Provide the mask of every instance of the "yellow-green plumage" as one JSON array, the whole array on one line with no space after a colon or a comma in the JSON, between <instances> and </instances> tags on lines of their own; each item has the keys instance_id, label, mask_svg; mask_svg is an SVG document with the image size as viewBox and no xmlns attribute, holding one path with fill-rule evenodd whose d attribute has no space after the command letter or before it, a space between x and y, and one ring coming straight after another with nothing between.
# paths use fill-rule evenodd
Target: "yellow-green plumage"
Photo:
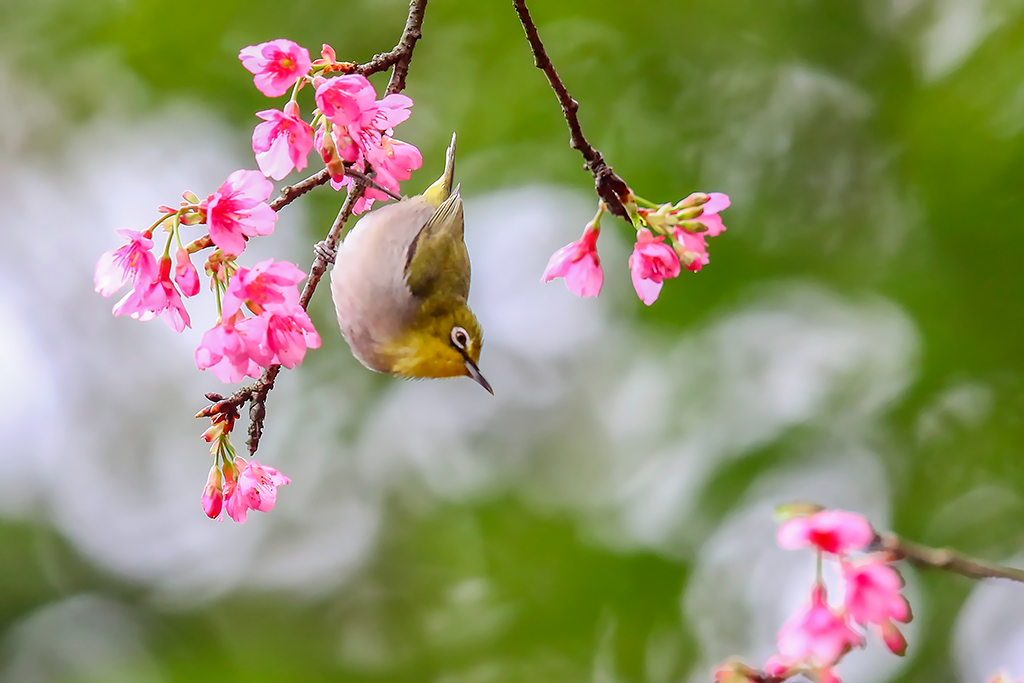
<instances>
[{"instance_id":1,"label":"yellow-green plumage","mask_svg":"<svg viewBox=\"0 0 1024 683\"><path fill-rule=\"evenodd\" d=\"M421 195L379 208L361 219L339 246L332 275L332 291L341 330L355 357L369 369L412 378L469 376L491 390L477 368L482 342L481 326L467 304L471 272L469 255L464 242L463 206L458 187L453 187L455 142L453 134L443 175Z\"/></svg>"}]
</instances>

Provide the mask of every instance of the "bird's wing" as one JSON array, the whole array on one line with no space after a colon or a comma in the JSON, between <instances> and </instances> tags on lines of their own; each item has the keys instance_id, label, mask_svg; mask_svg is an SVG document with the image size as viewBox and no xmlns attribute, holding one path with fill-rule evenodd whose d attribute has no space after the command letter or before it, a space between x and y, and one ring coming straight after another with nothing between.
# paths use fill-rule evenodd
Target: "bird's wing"
<instances>
[{"instance_id":1,"label":"bird's wing","mask_svg":"<svg viewBox=\"0 0 1024 683\"><path fill-rule=\"evenodd\" d=\"M444 292L447 297L455 297L465 301L468 297L470 281L470 262L468 252L463 240L464 223L463 204L457 186L450 195L436 210L408 247L405 271L406 281L412 293L419 298L428 298L436 291Z\"/></svg>"}]
</instances>

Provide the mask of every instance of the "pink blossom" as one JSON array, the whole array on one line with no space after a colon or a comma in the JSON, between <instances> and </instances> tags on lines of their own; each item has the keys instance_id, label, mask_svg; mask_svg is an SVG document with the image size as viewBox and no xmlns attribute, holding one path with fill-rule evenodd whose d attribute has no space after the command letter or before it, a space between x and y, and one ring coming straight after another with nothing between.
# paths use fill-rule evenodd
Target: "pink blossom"
<instances>
[{"instance_id":1,"label":"pink blossom","mask_svg":"<svg viewBox=\"0 0 1024 683\"><path fill-rule=\"evenodd\" d=\"M363 109L359 121L360 128L373 128L385 133L390 134L391 129L408 119L411 114L409 110L413 104L413 100L404 94L389 94L379 101L374 102L373 106Z\"/></svg>"},{"instance_id":2,"label":"pink blossom","mask_svg":"<svg viewBox=\"0 0 1024 683\"><path fill-rule=\"evenodd\" d=\"M127 315L138 320L145 321L150 320L159 315L175 331L180 332L186 327L190 326L190 320L179 293L170 277L171 263L170 258L160 258L156 278L148 282L137 281L131 290L113 307L114 316Z\"/></svg>"},{"instance_id":3,"label":"pink blossom","mask_svg":"<svg viewBox=\"0 0 1024 683\"><path fill-rule=\"evenodd\" d=\"M118 230L117 233L129 240L127 244L103 254L98 261L95 270L94 279L95 291L108 298L128 282L149 282L155 279L158 270L156 259L152 253L153 242L147 235L133 230Z\"/></svg>"},{"instance_id":4,"label":"pink blossom","mask_svg":"<svg viewBox=\"0 0 1024 683\"><path fill-rule=\"evenodd\" d=\"M356 140L346 139L356 153L356 162L352 165L355 170L364 171L368 162L376 172L374 179L378 184L396 194L400 192L400 181L409 180L412 171L418 169L422 164L422 155L415 146L400 140L383 136L379 132L367 129L359 131ZM390 195L368 186L363 196L355 204L353 213L360 214L369 209L375 201L386 201L391 199ZM355 181L341 170L337 175L332 171L332 186L335 190L353 185ZM341 148L337 135L339 128L334 128L334 142L342 157L348 159L348 152Z\"/></svg>"},{"instance_id":5,"label":"pink blossom","mask_svg":"<svg viewBox=\"0 0 1024 683\"><path fill-rule=\"evenodd\" d=\"M706 235L710 237L714 237L726 230L721 218L718 214L727 208L731 205L731 201L728 195L721 193L713 192L708 195L710 197L707 203L703 204L703 212L696 220L703 224L707 228Z\"/></svg>"},{"instance_id":6,"label":"pink blossom","mask_svg":"<svg viewBox=\"0 0 1024 683\"><path fill-rule=\"evenodd\" d=\"M875 558L858 564L844 563L842 568L846 586L845 603L847 611L854 620L861 624L881 624L891 619L906 623L911 617L909 606L906 600L900 593L903 583L897 571L886 563Z\"/></svg>"},{"instance_id":7,"label":"pink blossom","mask_svg":"<svg viewBox=\"0 0 1024 683\"><path fill-rule=\"evenodd\" d=\"M906 652L907 642L901 631L889 620L882 622L879 626L880 634L886 646L890 651L899 656L904 656Z\"/></svg>"},{"instance_id":8,"label":"pink blossom","mask_svg":"<svg viewBox=\"0 0 1024 683\"><path fill-rule=\"evenodd\" d=\"M302 362L307 348L319 348L321 340L305 310L296 305L289 310L283 309L266 310L259 316L266 320L267 329L263 346L269 354L273 354L273 363L278 363L290 369Z\"/></svg>"},{"instance_id":9,"label":"pink blossom","mask_svg":"<svg viewBox=\"0 0 1024 683\"><path fill-rule=\"evenodd\" d=\"M587 225L581 238L558 250L552 255L542 276L541 281L548 282L557 277L564 277L567 288L577 296L586 297L594 297L599 295L603 282L603 273L596 247L600 229L594 221Z\"/></svg>"},{"instance_id":10,"label":"pink blossom","mask_svg":"<svg viewBox=\"0 0 1024 683\"><path fill-rule=\"evenodd\" d=\"M423 159L420 152L414 145L386 136L381 136L376 144L362 148L367 160L376 171L375 181L383 187L397 194L400 190L399 181L409 180L412 171L421 168ZM385 201L390 197L368 187L367 195Z\"/></svg>"},{"instance_id":11,"label":"pink blossom","mask_svg":"<svg viewBox=\"0 0 1024 683\"><path fill-rule=\"evenodd\" d=\"M825 552L841 555L853 550L861 550L871 543L875 535L874 531L868 522L860 515L838 510L823 510L813 514L788 520L778 530L777 539L780 546L787 549L795 549L814 546Z\"/></svg>"},{"instance_id":12,"label":"pink blossom","mask_svg":"<svg viewBox=\"0 0 1024 683\"><path fill-rule=\"evenodd\" d=\"M265 121L255 127L252 138L253 149L258 166L263 174L276 180L281 180L293 170L300 171L307 166L307 158L313 147L313 128L300 117L298 103L289 101L283 111L272 109L257 112L257 116Z\"/></svg>"},{"instance_id":13,"label":"pink blossom","mask_svg":"<svg viewBox=\"0 0 1024 683\"><path fill-rule=\"evenodd\" d=\"M224 383L236 383L246 376L255 378L260 376L260 367L268 367L272 360L265 350L263 344L267 331L267 321L261 317L253 317L247 318L239 311L204 333L202 340L195 353L196 366L201 370L209 369Z\"/></svg>"},{"instance_id":14,"label":"pink blossom","mask_svg":"<svg viewBox=\"0 0 1024 683\"><path fill-rule=\"evenodd\" d=\"M307 276L293 264L286 262L275 263L272 258L256 264L251 268L240 268L231 279L222 299L222 317L232 317L239 311L243 303L248 304L251 310L258 313L266 308L275 306L291 308L287 303L286 291L290 289L291 294L295 295L295 285ZM292 296L293 300L297 301L297 296Z\"/></svg>"},{"instance_id":15,"label":"pink blossom","mask_svg":"<svg viewBox=\"0 0 1024 683\"><path fill-rule=\"evenodd\" d=\"M211 468L201 501L205 514L212 519L217 519L221 514L224 497L221 485L221 473L219 467L215 466Z\"/></svg>"},{"instance_id":16,"label":"pink blossom","mask_svg":"<svg viewBox=\"0 0 1024 683\"><path fill-rule=\"evenodd\" d=\"M273 468L254 461L248 462L239 457L235 461L235 467L238 473L236 482L232 482L230 494L227 498L225 507L229 515L238 523L245 523L249 509L265 512L272 510L276 503L277 487L289 484L290 479Z\"/></svg>"},{"instance_id":17,"label":"pink blossom","mask_svg":"<svg viewBox=\"0 0 1024 683\"><path fill-rule=\"evenodd\" d=\"M372 117L376 109L376 92L370 82L363 76L356 73L324 79L316 79L315 101L322 114L336 126L346 126L357 123L367 115Z\"/></svg>"},{"instance_id":18,"label":"pink blossom","mask_svg":"<svg viewBox=\"0 0 1024 683\"><path fill-rule=\"evenodd\" d=\"M238 255L245 249L245 237L271 234L277 217L276 212L265 203L274 189L273 184L258 171L239 170L232 173L219 189L200 203L200 209L206 212L211 241L228 255Z\"/></svg>"},{"instance_id":19,"label":"pink blossom","mask_svg":"<svg viewBox=\"0 0 1024 683\"><path fill-rule=\"evenodd\" d=\"M793 616L784 624L778 635L778 645L780 654L791 662L805 662L811 665L822 666L832 665L851 648L862 644L862 638L848 626L842 618L831 610L826 602L823 589L816 586L812 593L811 603Z\"/></svg>"},{"instance_id":20,"label":"pink blossom","mask_svg":"<svg viewBox=\"0 0 1024 683\"><path fill-rule=\"evenodd\" d=\"M311 59L306 49L289 40L279 39L244 48L238 53L244 67L253 74L256 87L267 97L277 97L283 94L308 72L311 66Z\"/></svg>"},{"instance_id":21,"label":"pink blossom","mask_svg":"<svg viewBox=\"0 0 1024 683\"><path fill-rule=\"evenodd\" d=\"M190 259L190 255L187 250L183 248L179 248L176 252L175 257L175 282L185 297L191 297L197 295L200 288L200 284L197 271Z\"/></svg>"},{"instance_id":22,"label":"pink blossom","mask_svg":"<svg viewBox=\"0 0 1024 683\"><path fill-rule=\"evenodd\" d=\"M649 306L657 300L663 285L663 280L673 278L679 275L681 268L678 258L672 248L663 243L664 236L654 237L649 229L643 228L637 231L637 241L628 262L634 287L639 298Z\"/></svg>"}]
</instances>

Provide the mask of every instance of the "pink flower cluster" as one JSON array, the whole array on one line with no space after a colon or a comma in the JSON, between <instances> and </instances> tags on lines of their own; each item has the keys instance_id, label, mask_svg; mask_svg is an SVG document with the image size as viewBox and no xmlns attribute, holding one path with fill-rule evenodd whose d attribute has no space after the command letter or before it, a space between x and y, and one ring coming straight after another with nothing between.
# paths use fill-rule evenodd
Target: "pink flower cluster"
<instances>
[{"instance_id":1,"label":"pink flower cluster","mask_svg":"<svg viewBox=\"0 0 1024 683\"><path fill-rule=\"evenodd\" d=\"M225 462L222 466L214 465L211 469L201 500L203 511L212 519L221 519L224 511L237 523L245 523L249 509L267 513L275 507L277 495L277 487L289 484L290 479L272 467L268 466L236 456L233 461Z\"/></svg>"},{"instance_id":2,"label":"pink flower cluster","mask_svg":"<svg viewBox=\"0 0 1024 683\"><path fill-rule=\"evenodd\" d=\"M813 548L821 557L839 562L845 592L842 604L836 608L829 604L820 574L812 587L810 601L787 621L778 634L779 653L765 663L765 674L784 679L801 672L822 683L839 682L833 668L851 649L865 645L864 630L869 628L877 632L893 654L904 655L907 643L894 622L907 623L912 618L909 604L901 592L903 581L892 565L892 558L884 553L869 553L855 559L850 553L865 550L875 538L875 531L861 515L836 510L822 510L812 514L790 518L778 530L778 543L786 549Z\"/></svg>"},{"instance_id":3,"label":"pink flower cluster","mask_svg":"<svg viewBox=\"0 0 1024 683\"><path fill-rule=\"evenodd\" d=\"M634 201L627 207L639 227L633 252L628 260L633 286L639 298L647 305L653 304L659 296L665 280L677 277L683 270L698 271L709 262L706 238L716 236L726 229L719 214L730 205L729 196L719 193L695 193L674 205L666 204L649 208L637 208ZM598 296L603 282L603 275L596 247L600 218L604 210L603 205L595 219L586 226L583 237L552 254L542 277L543 283L562 276L569 290L580 296Z\"/></svg>"},{"instance_id":4,"label":"pink flower cluster","mask_svg":"<svg viewBox=\"0 0 1024 683\"><path fill-rule=\"evenodd\" d=\"M129 240L126 245L104 253L100 258L95 269L94 280L95 290L108 298L130 282L132 287L126 295L113 306L114 316L126 315L139 320L149 320L159 316L175 331L180 332L190 325L190 319L181 296L194 296L198 290L198 278L186 252L180 251L176 253L178 264L172 279L171 259L165 254L158 260L151 251L153 245L151 230L143 233L131 230L117 230L118 234Z\"/></svg>"},{"instance_id":5,"label":"pink flower cluster","mask_svg":"<svg viewBox=\"0 0 1024 683\"><path fill-rule=\"evenodd\" d=\"M334 189L352 185L352 179L345 174L347 165L358 171L375 170L375 182L394 193L399 193L399 182L411 178L411 172L422 165L422 156L416 147L393 137L393 128L410 117L412 100L403 94L390 94L379 100L372 84L361 74L324 75L350 69L351 65L338 63L333 48L324 44L320 60L311 61L307 50L288 40L280 39L242 49L239 55L244 67L254 74L254 84L268 97L278 97L293 88L293 95L282 110L270 109L256 113L264 121L255 127L252 140L257 163L264 175L280 180L292 171L305 169L309 153L316 148L331 174ZM307 82L313 84L317 108L312 125L302 120L295 94ZM375 200L387 200L389 195L369 187L355 207L356 214L367 210Z\"/></svg>"},{"instance_id":6,"label":"pink flower cluster","mask_svg":"<svg viewBox=\"0 0 1024 683\"><path fill-rule=\"evenodd\" d=\"M169 252L172 239L178 236L181 225L208 224L210 241L226 254L233 256L243 252L248 237L272 233L277 214L265 202L274 188L259 172L240 170L231 174L218 190L200 203L184 202L179 209L163 208L165 212L173 215L159 221L154 227L173 221L164 254L158 259L153 253L152 228L144 232L119 229L118 234L127 239L127 244L103 254L97 262L94 277L95 291L108 298L130 282L133 288L113 307L113 315L126 315L144 321L159 316L178 333L192 324L182 298L195 296L200 288L198 274L190 259L191 248L179 247L176 251L173 272ZM203 243L197 241L190 246L200 249Z\"/></svg>"},{"instance_id":7,"label":"pink flower cluster","mask_svg":"<svg viewBox=\"0 0 1024 683\"><path fill-rule=\"evenodd\" d=\"M306 312L299 303L299 296L296 286L306 275L295 266L286 262L275 263L270 259L256 264L252 269L240 268L231 279L222 297L221 321L205 333L194 357L199 369L209 369L224 382L237 382L245 376L258 377L261 369L277 363L292 368L303 360L307 348L319 348L320 338ZM242 304L256 315L246 317Z\"/></svg>"}]
</instances>

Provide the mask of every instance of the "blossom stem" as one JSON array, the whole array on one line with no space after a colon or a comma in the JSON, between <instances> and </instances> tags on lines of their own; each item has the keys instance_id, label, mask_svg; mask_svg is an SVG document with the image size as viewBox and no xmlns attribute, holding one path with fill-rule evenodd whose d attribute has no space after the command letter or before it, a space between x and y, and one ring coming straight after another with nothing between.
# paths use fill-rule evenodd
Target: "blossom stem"
<instances>
[{"instance_id":1,"label":"blossom stem","mask_svg":"<svg viewBox=\"0 0 1024 683\"><path fill-rule=\"evenodd\" d=\"M221 324L222 320L222 299L221 288L222 284L218 278L214 278L213 282L217 308L217 325Z\"/></svg>"},{"instance_id":2,"label":"blossom stem","mask_svg":"<svg viewBox=\"0 0 1024 683\"><path fill-rule=\"evenodd\" d=\"M147 229L143 234L151 237L152 232L157 229L160 225L171 217L167 215L164 215L150 226Z\"/></svg>"},{"instance_id":3,"label":"blossom stem","mask_svg":"<svg viewBox=\"0 0 1024 683\"><path fill-rule=\"evenodd\" d=\"M169 254L171 245L176 233L176 230L172 228L171 232L168 236L165 246L163 257L165 260L170 258Z\"/></svg>"},{"instance_id":4,"label":"blossom stem","mask_svg":"<svg viewBox=\"0 0 1024 683\"><path fill-rule=\"evenodd\" d=\"M649 208L655 209L661 206L657 204L639 196L634 193L634 198L637 203Z\"/></svg>"}]
</instances>

